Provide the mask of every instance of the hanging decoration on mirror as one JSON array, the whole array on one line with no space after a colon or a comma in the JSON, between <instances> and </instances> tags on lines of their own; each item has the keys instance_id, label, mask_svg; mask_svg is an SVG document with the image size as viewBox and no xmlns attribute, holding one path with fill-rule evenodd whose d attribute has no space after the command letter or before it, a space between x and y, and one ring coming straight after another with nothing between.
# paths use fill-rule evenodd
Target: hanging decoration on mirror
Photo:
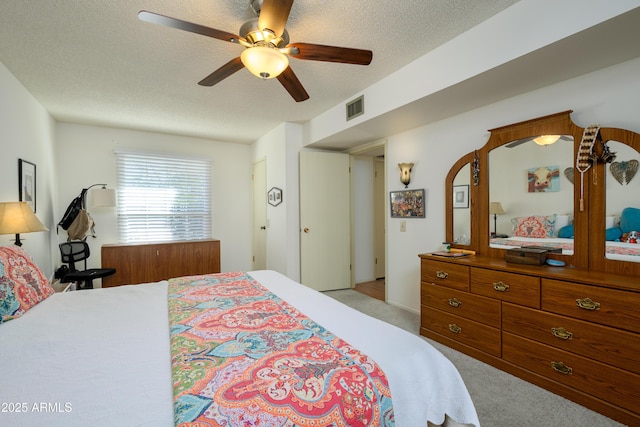
<instances>
[{"instance_id":1,"label":"hanging decoration on mirror","mask_svg":"<svg viewBox=\"0 0 640 427\"><path fill-rule=\"evenodd\" d=\"M592 125L584 128L583 136L579 148L576 160L576 168L580 174L580 201L579 205L580 211L584 211L584 175L591 167L591 166L597 162L597 156L594 155L593 148L600 129L600 125Z\"/></svg>"},{"instance_id":2,"label":"hanging decoration on mirror","mask_svg":"<svg viewBox=\"0 0 640 427\"><path fill-rule=\"evenodd\" d=\"M473 183L474 187L479 185L479 172L480 174L479 159L478 155L477 150L475 151L474 152L474 158L471 167L472 169Z\"/></svg>"},{"instance_id":3,"label":"hanging decoration on mirror","mask_svg":"<svg viewBox=\"0 0 640 427\"><path fill-rule=\"evenodd\" d=\"M405 185L405 188L408 188L408 184L410 183L411 179L411 174L412 168L414 165L414 163L399 163L398 166L400 168L401 174L400 172L400 177L401 183Z\"/></svg>"},{"instance_id":4,"label":"hanging decoration on mirror","mask_svg":"<svg viewBox=\"0 0 640 427\"><path fill-rule=\"evenodd\" d=\"M639 160L631 160L629 161L613 162L610 166L610 170L615 179L622 185L628 184L633 178L636 174L640 164Z\"/></svg>"},{"instance_id":5,"label":"hanging decoration on mirror","mask_svg":"<svg viewBox=\"0 0 640 427\"><path fill-rule=\"evenodd\" d=\"M567 179L573 184L574 184L574 169L573 167L569 167L564 170L564 174Z\"/></svg>"}]
</instances>

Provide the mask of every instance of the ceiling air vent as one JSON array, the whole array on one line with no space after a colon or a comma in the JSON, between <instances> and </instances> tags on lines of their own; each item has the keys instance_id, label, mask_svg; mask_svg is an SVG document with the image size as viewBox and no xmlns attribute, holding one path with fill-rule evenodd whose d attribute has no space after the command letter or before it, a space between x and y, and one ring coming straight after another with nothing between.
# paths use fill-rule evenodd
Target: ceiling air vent
<instances>
[{"instance_id":1,"label":"ceiling air vent","mask_svg":"<svg viewBox=\"0 0 640 427\"><path fill-rule=\"evenodd\" d=\"M364 95L361 96L352 101L348 102L346 105L346 120L348 121L354 118L363 114L364 112Z\"/></svg>"}]
</instances>

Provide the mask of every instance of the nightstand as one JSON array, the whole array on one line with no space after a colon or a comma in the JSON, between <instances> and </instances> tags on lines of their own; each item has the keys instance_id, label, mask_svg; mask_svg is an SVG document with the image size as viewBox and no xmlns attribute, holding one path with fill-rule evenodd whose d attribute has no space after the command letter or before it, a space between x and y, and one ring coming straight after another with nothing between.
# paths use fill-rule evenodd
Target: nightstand
<instances>
[{"instance_id":1,"label":"nightstand","mask_svg":"<svg viewBox=\"0 0 640 427\"><path fill-rule=\"evenodd\" d=\"M77 286L76 282L71 282L65 283L59 282L61 281L57 279L50 283L56 293L63 292L75 291Z\"/></svg>"}]
</instances>

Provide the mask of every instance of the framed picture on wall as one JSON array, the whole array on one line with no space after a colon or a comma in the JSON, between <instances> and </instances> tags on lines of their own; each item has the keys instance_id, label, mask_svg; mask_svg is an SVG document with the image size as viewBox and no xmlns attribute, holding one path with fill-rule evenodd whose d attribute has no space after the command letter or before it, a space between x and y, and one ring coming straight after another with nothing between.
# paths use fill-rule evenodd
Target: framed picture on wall
<instances>
[{"instance_id":1,"label":"framed picture on wall","mask_svg":"<svg viewBox=\"0 0 640 427\"><path fill-rule=\"evenodd\" d=\"M35 214L36 210L36 164L20 159L18 164L19 168L19 201L24 201L28 203Z\"/></svg>"},{"instance_id":2,"label":"framed picture on wall","mask_svg":"<svg viewBox=\"0 0 640 427\"><path fill-rule=\"evenodd\" d=\"M390 192L391 218L425 218L425 192L423 188L419 190L410 190L394 191Z\"/></svg>"},{"instance_id":3,"label":"framed picture on wall","mask_svg":"<svg viewBox=\"0 0 640 427\"><path fill-rule=\"evenodd\" d=\"M469 185L457 185L453 187L453 208L469 208Z\"/></svg>"}]
</instances>

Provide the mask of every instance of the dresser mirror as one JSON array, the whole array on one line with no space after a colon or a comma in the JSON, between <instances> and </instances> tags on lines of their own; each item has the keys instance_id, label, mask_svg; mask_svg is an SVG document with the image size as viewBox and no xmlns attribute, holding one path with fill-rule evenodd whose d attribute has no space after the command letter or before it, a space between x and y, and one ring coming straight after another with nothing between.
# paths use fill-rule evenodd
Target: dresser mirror
<instances>
[{"instance_id":1,"label":"dresser mirror","mask_svg":"<svg viewBox=\"0 0 640 427\"><path fill-rule=\"evenodd\" d=\"M640 262L640 256L635 255L640 249L640 175L639 171L640 153L630 146L618 141L607 141L608 149L617 156L612 162L605 165L606 184L605 233L606 238L605 247L605 255L606 259L635 262Z\"/></svg>"},{"instance_id":2,"label":"dresser mirror","mask_svg":"<svg viewBox=\"0 0 640 427\"><path fill-rule=\"evenodd\" d=\"M640 276L640 156L640 134L625 129L601 127L591 153L596 160L582 175L575 166L585 129L576 125L571 119L572 110L501 127L490 130L490 137L484 146L462 157L453 165L446 178L446 238L453 246L474 250L478 255L504 259L506 250L510 247L541 246L556 248L546 256L561 260L573 268L635 276ZM454 189L466 184L469 179L469 209L455 208ZM558 140L544 147L532 140L541 135L556 135ZM605 163L607 150L617 156ZM532 216L537 217L532 224L526 221ZM534 234L543 229L546 235ZM465 234L469 239L460 239ZM634 230L638 236L630 235ZM518 244L514 240L524 240Z\"/></svg>"},{"instance_id":3,"label":"dresser mirror","mask_svg":"<svg viewBox=\"0 0 640 427\"><path fill-rule=\"evenodd\" d=\"M514 140L493 149L488 153L489 193L489 219L491 238L488 244L492 247L504 249L515 246L547 246L554 245L563 249L563 253L567 255L573 254L573 245L571 241L564 241L557 236L562 228L571 224L573 219L573 187L574 139L572 135L555 135L546 137L535 136Z\"/></svg>"},{"instance_id":4,"label":"dresser mirror","mask_svg":"<svg viewBox=\"0 0 640 427\"><path fill-rule=\"evenodd\" d=\"M469 163L466 163L457 173L453 181L453 229L454 243L467 246L471 243L471 231L470 200L471 168Z\"/></svg>"}]
</instances>

